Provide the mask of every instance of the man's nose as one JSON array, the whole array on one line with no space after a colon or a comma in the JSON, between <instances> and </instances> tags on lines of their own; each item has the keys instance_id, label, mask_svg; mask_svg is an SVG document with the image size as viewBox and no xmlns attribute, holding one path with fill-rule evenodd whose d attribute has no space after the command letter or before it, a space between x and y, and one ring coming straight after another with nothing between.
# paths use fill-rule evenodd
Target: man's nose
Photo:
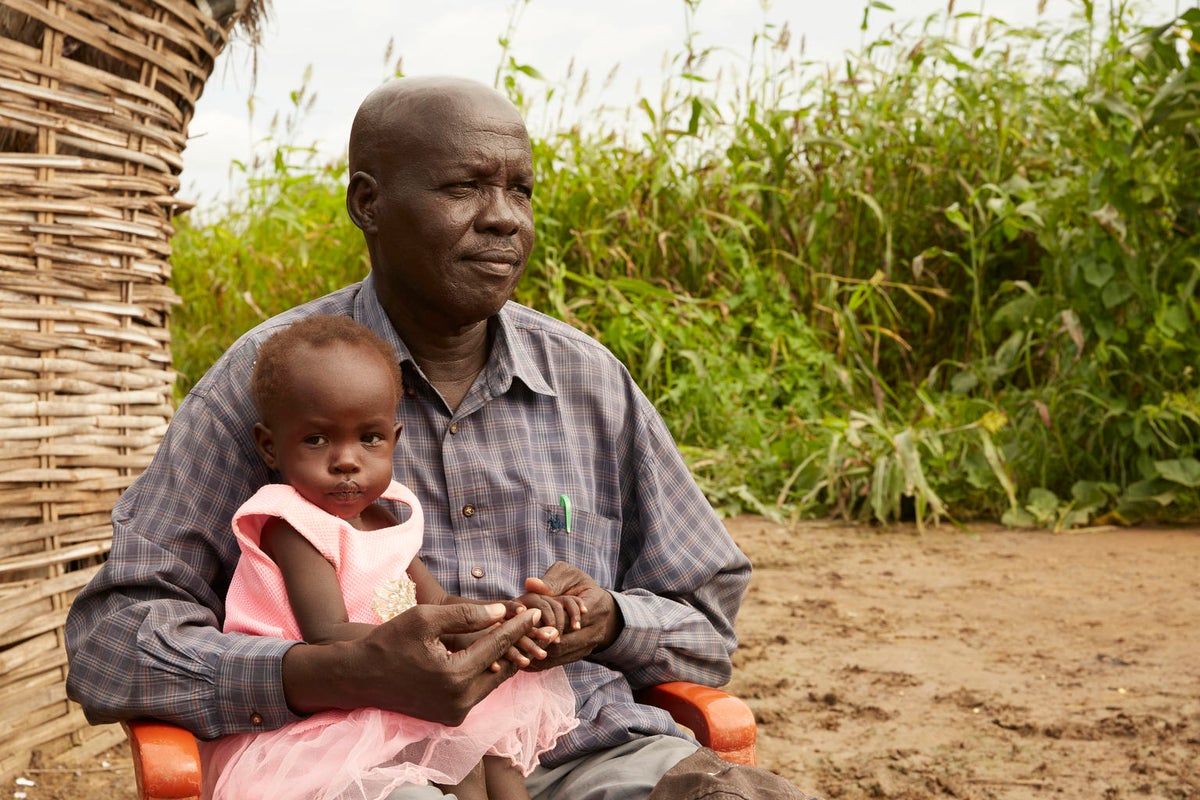
<instances>
[{"instance_id":1,"label":"man's nose","mask_svg":"<svg viewBox=\"0 0 1200 800\"><path fill-rule=\"evenodd\" d=\"M483 206L477 219L477 227L485 231L507 236L515 235L520 229L525 215L516 205L518 201L509 188L497 186L488 186L484 192Z\"/></svg>"}]
</instances>

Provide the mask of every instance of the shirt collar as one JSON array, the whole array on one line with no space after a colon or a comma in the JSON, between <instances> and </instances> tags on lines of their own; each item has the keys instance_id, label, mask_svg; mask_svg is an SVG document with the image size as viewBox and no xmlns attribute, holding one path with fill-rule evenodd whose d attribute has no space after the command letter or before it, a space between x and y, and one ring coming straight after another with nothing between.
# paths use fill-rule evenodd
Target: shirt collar
<instances>
[{"instance_id":1,"label":"shirt collar","mask_svg":"<svg viewBox=\"0 0 1200 800\"><path fill-rule=\"evenodd\" d=\"M550 396L556 395L540 364L528 347L528 337L523 334L528 326L521 313L522 307L510 300L491 322L493 335L492 348L485 370L489 392L494 396L500 396L509 390L514 378L520 379L529 389L537 393ZM378 334L395 349L399 363L412 362L416 366L410 352L395 330L377 297L373 273L369 273L362 282L362 286L355 303L354 318Z\"/></svg>"},{"instance_id":2,"label":"shirt collar","mask_svg":"<svg viewBox=\"0 0 1200 800\"><path fill-rule=\"evenodd\" d=\"M543 366L535 357L529 346L530 338L527 332L532 326L527 319L522 306L511 301L504 306L493 320L493 336L491 356L486 368L489 388L495 396L508 390L514 378L519 378L531 391L548 396L557 396L545 374Z\"/></svg>"},{"instance_id":3,"label":"shirt collar","mask_svg":"<svg viewBox=\"0 0 1200 800\"><path fill-rule=\"evenodd\" d=\"M413 361L410 351L395 330L377 297L373 273L369 273L361 284L361 289L356 299L353 314L355 320L363 324L377 334L393 347L397 355L398 363L402 365L407 361Z\"/></svg>"}]
</instances>

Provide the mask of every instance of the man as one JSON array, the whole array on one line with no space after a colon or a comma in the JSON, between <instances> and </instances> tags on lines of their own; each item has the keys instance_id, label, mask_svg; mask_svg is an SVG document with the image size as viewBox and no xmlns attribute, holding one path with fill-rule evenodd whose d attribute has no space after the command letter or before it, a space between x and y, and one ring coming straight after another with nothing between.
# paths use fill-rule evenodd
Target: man
<instances>
[{"instance_id":1,"label":"man","mask_svg":"<svg viewBox=\"0 0 1200 800\"><path fill-rule=\"evenodd\" d=\"M525 591L525 578L542 576L545 592L584 591L587 625L563 633L538 666L565 665L578 697L579 727L557 744L528 781L534 798L645 798L664 773L697 751L663 711L634 703L632 689L679 678L717 686L730 678L736 613L751 569L692 480L661 418L608 350L571 327L509 301L534 243L532 146L520 115L502 95L480 84L451 78L402 78L369 94L354 120L349 149L348 211L365 236L372 266L368 279L271 319L237 341L183 401L152 464L114 508L114 546L106 567L78 597L68 618L69 692L96 722L144 716L178 722L203 737L270 728L320 709L376 706L454 725L510 672L493 673L488 666L536 624L530 612L489 630L498 612L487 606L415 607L356 642L316 645L220 633L223 597L238 554L228 523L235 507L272 477L253 450L254 409L246 387L258 345L274 331L312 313L345 314L369 326L395 348L405 383L395 475L423 500L427 526L422 559L449 592L484 599L510 598ZM450 654L441 637L483 630L469 647ZM441 797L434 787L406 787L393 798Z\"/></svg>"}]
</instances>

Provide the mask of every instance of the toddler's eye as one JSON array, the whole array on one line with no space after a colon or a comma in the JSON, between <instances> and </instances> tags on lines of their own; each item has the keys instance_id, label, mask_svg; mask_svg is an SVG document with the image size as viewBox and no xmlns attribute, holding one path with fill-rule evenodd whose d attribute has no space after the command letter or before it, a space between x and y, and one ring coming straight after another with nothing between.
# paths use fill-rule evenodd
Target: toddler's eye
<instances>
[{"instance_id":1,"label":"toddler's eye","mask_svg":"<svg viewBox=\"0 0 1200 800\"><path fill-rule=\"evenodd\" d=\"M362 441L365 445L373 447L382 444L385 440L383 436L379 434L371 433L373 434L367 434L362 437Z\"/></svg>"},{"instance_id":2,"label":"toddler's eye","mask_svg":"<svg viewBox=\"0 0 1200 800\"><path fill-rule=\"evenodd\" d=\"M318 434L308 436L304 439L304 443L311 446L321 446L327 443L326 437Z\"/></svg>"}]
</instances>

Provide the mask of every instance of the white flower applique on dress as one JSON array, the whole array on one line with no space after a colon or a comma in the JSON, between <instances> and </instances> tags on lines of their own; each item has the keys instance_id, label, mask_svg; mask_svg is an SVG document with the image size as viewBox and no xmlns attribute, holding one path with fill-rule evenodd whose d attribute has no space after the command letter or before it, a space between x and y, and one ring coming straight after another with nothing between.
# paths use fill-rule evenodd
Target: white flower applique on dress
<instances>
[{"instance_id":1,"label":"white flower applique on dress","mask_svg":"<svg viewBox=\"0 0 1200 800\"><path fill-rule=\"evenodd\" d=\"M415 584L406 574L399 578L385 582L375 588L372 608L382 623L386 622L406 610L416 605Z\"/></svg>"}]
</instances>

